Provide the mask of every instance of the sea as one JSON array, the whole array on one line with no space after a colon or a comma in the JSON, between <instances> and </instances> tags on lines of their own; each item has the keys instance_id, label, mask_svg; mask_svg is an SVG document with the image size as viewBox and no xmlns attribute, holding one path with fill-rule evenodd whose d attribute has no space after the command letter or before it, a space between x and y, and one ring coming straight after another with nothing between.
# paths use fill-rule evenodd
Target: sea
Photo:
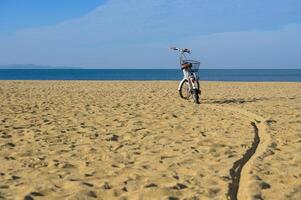
<instances>
[{"instance_id":1,"label":"sea","mask_svg":"<svg viewBox=\"0 0 301 200\"><path fill-rule=\"evenodd\" d=\"M0 69L0 80L134 80L140 81L147 80L180 80L183 76L182 71L178 69ZM251 82L301 82L301 69L200 69L198 73L200 81L228 81Z\"/></svg>"}]
</instances>

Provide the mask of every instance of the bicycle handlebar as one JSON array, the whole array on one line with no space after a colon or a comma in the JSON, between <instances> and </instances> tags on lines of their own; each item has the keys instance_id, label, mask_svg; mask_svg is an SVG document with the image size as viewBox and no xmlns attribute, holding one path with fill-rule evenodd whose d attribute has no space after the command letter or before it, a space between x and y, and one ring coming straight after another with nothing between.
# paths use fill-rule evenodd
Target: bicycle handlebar
<instances>
[{"instance_id":1,"label":"bicycle handlebar","mask_svg":"<svg viewBox=\"0 0 301 200\"><path fill-rule=\"evenodd\" d=\"M182 53L189 53L190 55L191 51L191 50L186 48L182 49L182 48L173 47L169 48L172 50L179 51Z\"/></svg>"}]
</instances>

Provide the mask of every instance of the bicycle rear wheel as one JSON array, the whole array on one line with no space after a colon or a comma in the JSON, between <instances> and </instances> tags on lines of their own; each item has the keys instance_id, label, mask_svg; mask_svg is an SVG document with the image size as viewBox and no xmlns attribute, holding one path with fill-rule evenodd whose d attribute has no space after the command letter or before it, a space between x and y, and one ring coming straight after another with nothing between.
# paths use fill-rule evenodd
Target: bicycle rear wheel
<instances>
[{"instance_id":1,"label":"bicycle rear wheel","mask_svg":"<svg viewBox=\"0 0 301 200\"><path fill-rule=\"evenodd\" d=\"M194 103L199 104L199 89L193 89L193 95Z\"/></svg>"}]
</instances>

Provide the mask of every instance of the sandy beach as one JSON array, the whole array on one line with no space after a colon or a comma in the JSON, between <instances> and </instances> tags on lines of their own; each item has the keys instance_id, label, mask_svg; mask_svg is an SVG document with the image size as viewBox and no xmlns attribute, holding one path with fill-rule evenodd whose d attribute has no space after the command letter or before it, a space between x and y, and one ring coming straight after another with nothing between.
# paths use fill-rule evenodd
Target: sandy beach
<instances>
[{"instance_id":1,"label":"sandy beach","mask_svg":"<svg viewBox=\"0 0 301 200\"><path fill-rule=\"evenodd\" d=\"M174 81L106 81L0 81L0 199L155 199L233 199L237 197L242 200L259 199L301 200L301 83L256 83L220 82L201 82L202 91L201 104L196 105L179 97L177 89L178 82Z\"/></svg>"}]
</instances>

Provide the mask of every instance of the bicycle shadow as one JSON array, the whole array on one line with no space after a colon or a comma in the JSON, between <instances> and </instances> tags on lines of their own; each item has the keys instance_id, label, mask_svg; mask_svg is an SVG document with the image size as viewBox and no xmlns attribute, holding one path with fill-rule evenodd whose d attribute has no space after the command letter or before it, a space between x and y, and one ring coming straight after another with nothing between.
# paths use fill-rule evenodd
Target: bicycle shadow
<instances>
[{"instance_id":1,"label":"bicycle shadow","mask_svg":"<svg viewBox=\"0 0 301 200\"><path fill-rule=\"evenodd\" d=\"M203 103L212 104L220 104L218 105L225 104L238 104L253 103L261 101L266 101L270 99L271 98L266 98L262 97L264 98L239 98L223 99L218 99L220 100L212 99L204 99Z\"/></svg>"}]
</instances>

